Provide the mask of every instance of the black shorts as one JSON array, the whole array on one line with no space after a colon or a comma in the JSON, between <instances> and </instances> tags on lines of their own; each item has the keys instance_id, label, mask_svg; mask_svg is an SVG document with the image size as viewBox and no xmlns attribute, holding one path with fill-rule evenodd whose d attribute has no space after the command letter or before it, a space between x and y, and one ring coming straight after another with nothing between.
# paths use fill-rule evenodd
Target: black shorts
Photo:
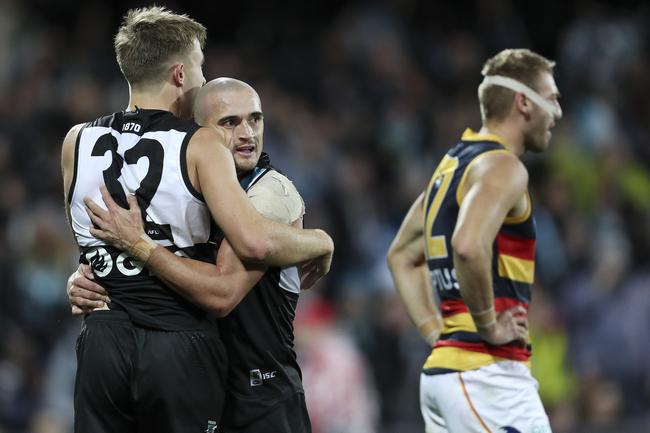
<instances>
[{"instance_id":1,"label":"black shorts","mask_svg":"<svg viewBox=\"0 0 650 433\"><path fill-rule=\"evenodd\" d=\"M174 332L153 330L133 325L124 311L98 311L88 315L77 343L77 370L74 395L75 419L75 433L129 433L160 432L178 433L215 432L223 410L227 367L227 356L216 326L210 323L200 330Z\"/></svg>"},{"instance_id":2,"label":"black shorts","mask_svg":"<svg viewBox=\"0 0 650 433\"><path fill-rule=\"evenodd\" d=\"M244 408L238 408L233 405L227 405L227 409L222 420L222 433L311 433L311 425L305 402L305 397L303 392L295 392L286 399L276 403L268 410L261 415L257 416L244 425L239 425L235 426L230 420L230 415L237 411L247 410Z\"/></svg>"}]
</instances>

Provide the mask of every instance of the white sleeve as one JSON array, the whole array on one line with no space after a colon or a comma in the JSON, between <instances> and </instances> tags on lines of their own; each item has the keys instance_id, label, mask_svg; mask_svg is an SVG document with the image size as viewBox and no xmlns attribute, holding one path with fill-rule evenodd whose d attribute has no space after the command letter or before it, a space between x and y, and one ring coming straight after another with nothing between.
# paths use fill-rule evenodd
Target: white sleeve
<instances>
[{"instance_id":1,"label":"white sleeve","mask_svg":"<svg viewBox=\"0 0 650 433\"><path fill-rule=\"evenodd\" d=\"M290 224L302 217L305 212L304 201L293 184L287 177L275 171L272 171L263 177L248 190L247 194L257 211L268 218L286 224Z\"/></svg>"}]
</instances>

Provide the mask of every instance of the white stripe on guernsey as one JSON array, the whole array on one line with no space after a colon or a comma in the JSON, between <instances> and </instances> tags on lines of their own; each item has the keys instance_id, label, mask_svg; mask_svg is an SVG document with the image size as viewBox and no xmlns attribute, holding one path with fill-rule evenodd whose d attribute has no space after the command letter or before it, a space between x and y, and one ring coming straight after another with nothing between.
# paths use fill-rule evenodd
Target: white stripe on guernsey
<instances>
[{"instance_id":1,"label":"white stripe on guernsey","mask_svg":"<svg viewBox=\"0 0 650 433\"><path fill-rule=\"evenodd\" d=\"M282 268L280 275L280 279L279 286L283 289L290 292L298 294L300 293L300 280L297 266L291 266L293 267Z\"/></svg>"},{"instance_id":2,"label":"white stripe on guernsey","mask_svg":"<svg viewBox=\"0 0 650 433\"><path fill-rule=\"evenodd\" d=\"M490 75L485 77L480 86L487 86L494 85L504 87L524 94L536 104L550 115L550 116L560 118L560 112L554 104L544 98L538 93L529 87L519 81L508 77L497 75Z\"/></svg>"},{"instance_id":3,"label":"white stripe on guernsey","mask_svg":"<svg viewBox=\"0 0 650 433\"><path fill-rule=\"evenodd\" d=\"M259 178L270 170L260 170L258 174L249 182L249 185L253 185ZM249 187L250 189L250 186Z\"/></svg>"}]
</instances>

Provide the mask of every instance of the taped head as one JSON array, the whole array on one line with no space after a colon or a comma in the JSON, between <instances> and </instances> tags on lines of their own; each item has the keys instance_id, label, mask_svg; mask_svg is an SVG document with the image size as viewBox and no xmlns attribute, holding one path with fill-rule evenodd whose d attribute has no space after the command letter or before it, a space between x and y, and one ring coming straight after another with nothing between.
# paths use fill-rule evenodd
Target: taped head
<instances>
[{"instance_id":1,"label":"taped head","mask_svg":"<svg viewBox=\"0 0 650 433\"><path fill-rule=\"evenodd\" d=\"M489 86L499 86L507 88L515 92L524 94L533 102L545 111L548 115L557 120L562 117L562 112L559 106L548 100L543 97L537 92L523 83L512 78L499 75L487 75L484 79L479 88L480 89Z\"/></svg>"},{"instance_id":2,"label":"taped head","mask_svg":"<svg viewBox=\"0 0 650 433\"><path fill-rule=\"evenodd\" d=\"M536 97L529 95L534 94L539 95L541 81L545 73L553 75L554 62L542 56L527 49L505 49L486 61L481 72L486 80L479 86L478 93L482 117L484 123L488 120L503 120L510 113L515 93L519 92L524 94L541 107ZM558 114L554 108L553 118ZM528 88L528 92L521 89Z\"/></svg>"}]
</instances>

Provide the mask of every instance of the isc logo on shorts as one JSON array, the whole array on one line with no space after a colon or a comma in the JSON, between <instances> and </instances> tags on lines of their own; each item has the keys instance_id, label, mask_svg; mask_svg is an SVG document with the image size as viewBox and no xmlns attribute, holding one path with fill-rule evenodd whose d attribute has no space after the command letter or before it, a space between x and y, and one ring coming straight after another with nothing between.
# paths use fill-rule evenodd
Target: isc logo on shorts
<instances>
[{"instance_id":1,"label":"isc logo on shorts","mask_svg":"<svg viewBox=\"0 0 650 433\"><path fill-rule=\"evenodd\" d=\"M260 369L254 369L250 371L250 387L263 385L264 380L268 380L276 377L276 371L264 372L263 374Z\"/></svg>"},{"instance_id":2,"label":"isc logo on shorts","mask_svg":"<svg viewBox=\"0 0 650 433\"><path fill-rule=\"evenodd\" d=\"M216 433L218 425L217 425L216 421L210 420L208 420L207 429L206 427L205 433Z\"/></svg>"}]
</instances>

